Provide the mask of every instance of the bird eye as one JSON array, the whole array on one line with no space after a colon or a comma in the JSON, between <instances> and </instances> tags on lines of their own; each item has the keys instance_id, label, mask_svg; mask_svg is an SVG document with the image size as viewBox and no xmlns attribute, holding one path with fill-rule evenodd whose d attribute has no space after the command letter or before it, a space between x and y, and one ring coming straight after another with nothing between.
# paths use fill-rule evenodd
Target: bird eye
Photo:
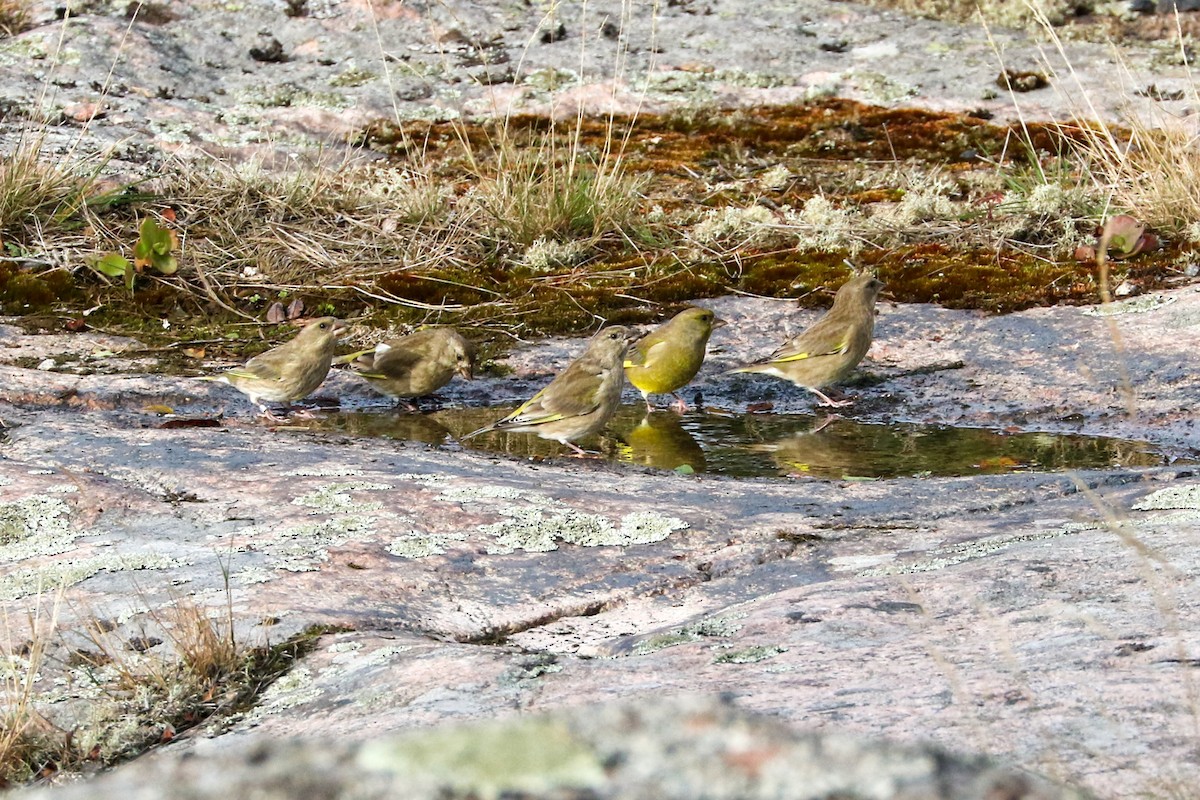
<instances>
[{"instance_id":1,"label":"bird eye","mask_svg":"<svg viewBox=\"0 0 1200 800\"><path fill-rule=\"evenodd\" d=\"M328 324L323 322L319 324L319 328L323 330L327 328Z\"/></svg>"}]
</instances>

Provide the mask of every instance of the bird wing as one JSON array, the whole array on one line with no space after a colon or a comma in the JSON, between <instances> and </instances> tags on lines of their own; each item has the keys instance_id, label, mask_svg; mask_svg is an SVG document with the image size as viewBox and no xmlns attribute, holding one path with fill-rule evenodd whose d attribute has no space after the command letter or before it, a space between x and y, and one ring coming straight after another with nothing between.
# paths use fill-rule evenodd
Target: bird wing
<instances>
[{"instance_id":1,"label":"bird wing","mask_svg":"<svg viewBox=\"0 0 1200 800\"><path fill-rule=\"evenodd\" d=\"M593 413L599 406L601 385L605 376L605 369L587 359L581 359L569 365L568 369L507 417L499 422L497 426L540 424Z\"/></svg>"},{"instance_id":2,"label":"bird wing","mask_svg":"<svg viewBox=\"0 0 1200 800\"><path fill-rule=\"evenodd\" d=\"M844 354L848 349L853 338L853 328L843 325L823 325L826 319L822 319L798 336L785 343L768 357L758 363L775 362L788 362Z\"/></svg>"},{"instance_id":3,"label":"bird wing","mask_svg":"<svg viewBox=\"0 0 1200 800\"><path fill-rule=\"evenodd\" d=\"M375 349L373 361L367 369L372 373L379 374L380 377L397 377L409 374L424 358L423 354L412 349L400 347L390 347L382 350ZM359 371L363 374L369 374L365 371Z\"/></svg>"},{"instance_id":4,"label":"bird wing","mask_svg":"<svg viewBox=\"0 0 1200 800\"><path fill-rule=\"evenodd\" d=\"M628 348L626 357L623 364L624 367L651 367L656 359L663 354L668 342L664 339L651 340L650 335L637 341Z\"/></svg>"},{"instance_id":5,"label":"bird wing","mask_svg":"<svg viewBox=\"0 0 1200 800\"><path fill-rule=\"evenodd\" d=\"M241 367L230 370L224 373L228 376L261 380L281 380L290 357L292 348L283 345L260 354L250 359Z\"/></svg>"}]
</instances>

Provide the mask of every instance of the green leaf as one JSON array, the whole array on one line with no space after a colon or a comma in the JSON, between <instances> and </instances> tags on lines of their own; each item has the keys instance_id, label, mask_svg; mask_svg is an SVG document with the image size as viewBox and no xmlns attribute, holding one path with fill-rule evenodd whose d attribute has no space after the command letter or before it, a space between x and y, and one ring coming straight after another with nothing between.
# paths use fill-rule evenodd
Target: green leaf
<instances>
[{"instance_id":1,"label":"green leaf","mask_svg":"<svg viewBox=\"0 0 1200 800\"><path fill-rule=\"evenodd\" d=\"M95 260L91 264L92 268L104 275L111 277L123 277L132 266L129 261L117 253L109 253L104 256Z\"/></svg>"},{"instance_id":2,"label":"green leaf","mask_svg":"<svg viewBox=\"0 0 1200 800\"><path fill-rule=\"evenodd\" d=\"M170 275L175 273L178 269L178 263L176 257L169 255L153 257L153 266L161 273L165 275Z\"/></svg>"},{"instance_id":3,"label":"green leaf","mask_svg":"<svg viewBox=\"0 0 1200 800\"><path fill-rule=\"evenodd\" d=\"M132 295L134 291L134 284L136 273L136 269L132 263L126 262L127 264L124 274L126 287L129 293Z\"/></svg>"}]
</instances>

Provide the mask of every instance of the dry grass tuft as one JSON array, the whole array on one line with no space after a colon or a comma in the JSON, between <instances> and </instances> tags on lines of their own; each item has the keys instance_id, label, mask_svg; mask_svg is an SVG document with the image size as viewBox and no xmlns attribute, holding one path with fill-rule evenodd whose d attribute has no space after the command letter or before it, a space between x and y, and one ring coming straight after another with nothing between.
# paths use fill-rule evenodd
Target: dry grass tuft
<instances>
[{"instance_id":1,"label":"dry grass tuft","mask_svg":"<svg viewBox=\"0 0 1200 800\"><path fill-rule=\"evenodd\" d=\"M29 29L31 22L31 12L29 0L0 0L0 37L10 37Z\"/></svg>"},{"instance_id":2,"label":"dry grass tuft","mask_svg":"<svg viewBox=\"0 0 1200 800\"><path fill-rule=\"evenodd\" d=\"M627 174L618 158L590 160L573 147L566 154L559 151L552 136L547 136L538 146L519 148L505 140L499 145L493 168L484 168L476 161L480 182L470 199L480 207L483 221L497 244L526 248L539 239L582 240L584 245L594 244L607 234L625 234L634 227L648 178Z\"/></svg>"},{"instance_id":3,"label":"dry grass tuft","mask_svg":"<svg viewBox=\"0 0 1200 800\"><path fill-rule=\"evenodd\" d=\"M96 171L89 169L81 159L53 159L42 154L41 142L35 139L22 139L12 154L0 157L0 238L23 242L40 241L48 230L52 232L84 207L87 196L94 186Z\"/></svg>"}]
</instances>

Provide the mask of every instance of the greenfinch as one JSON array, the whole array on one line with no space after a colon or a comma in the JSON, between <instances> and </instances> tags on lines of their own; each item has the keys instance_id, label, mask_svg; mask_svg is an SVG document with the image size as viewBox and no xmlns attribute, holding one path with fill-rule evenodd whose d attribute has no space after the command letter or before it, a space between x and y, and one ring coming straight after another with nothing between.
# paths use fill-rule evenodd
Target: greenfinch
<instances>
[{"instance_id":1,"label":"greenfinch","mask_svg":"<svg viewBox=\"0 0 1200 800\"><path fill-rule=\"evenodd\" d=\"M764 373L785 379L816 394L823 405L835 407L849 405L851 400L831 400L820 390L844 379L864 357L872 343L877 296L884 285L872 274L864 272L854 276L839 288L832 307L809 328L783 345L768 357L729 372Z\"/></svg>"},{"instance_id":2,"label":"greenfinch","mask_svg":"<svg viewBox=\"0 0 1200 800\"><path fill-rule=\"evenodd\" d=\"M243 366L206 379L227 383L247 395L268 418L275 418L265 404L270 402L288 405L310 394L325 380L331 366L339 333L344 329L344 323L332 317L322 317L309 322L293 339L252 358Z\"/></svg>"},{"instance_id":3,"label":"greenfinch","mask_svg":"<svg viewBox=\"0 0 1200 800\"><path fill-rule=\"evenodd\" d=\"M624 363L626 376L631 384L642 393L648 411L655 410L649 395L669 393L676 399L675 407L681 414L688 409L686 403L676 391L689 383L699 371L705 356L707 343L713 330L726 324L711 311L701 308L689 308L679 313L669 321L631 344Z\"/></svg>"},{"instance_id":4,"label":"greenfinch","mask_svg":"<svg viewBox=\"0 0 1200 800\"><path fill-rule=\"evenodd\" d=\"M351 369L382 393L403 400L428 395L446 385L456 373L468 381L472 379L474 352L471 344L454 329L449 327L436 327L423 330L378 344L373 350L362 351L339 358L340 362L349 363Z\"/></svg>"},{"instance_id":5,"label":"greenfinch","mask_svg":"<svg viewBox=\"0 0 1200 800\"><path fill-rule=\"evenodd\" d=\"M617 410L624 383L623 361L633 333L623 326L612 326L601 330L591 338L585 352L531 399L500 420L466 435L464 440L489 431L502 431L535 434L542 438L557 441L581 456L590 455L573 442L600 431Z\"/></svg>"}]
</instances>

